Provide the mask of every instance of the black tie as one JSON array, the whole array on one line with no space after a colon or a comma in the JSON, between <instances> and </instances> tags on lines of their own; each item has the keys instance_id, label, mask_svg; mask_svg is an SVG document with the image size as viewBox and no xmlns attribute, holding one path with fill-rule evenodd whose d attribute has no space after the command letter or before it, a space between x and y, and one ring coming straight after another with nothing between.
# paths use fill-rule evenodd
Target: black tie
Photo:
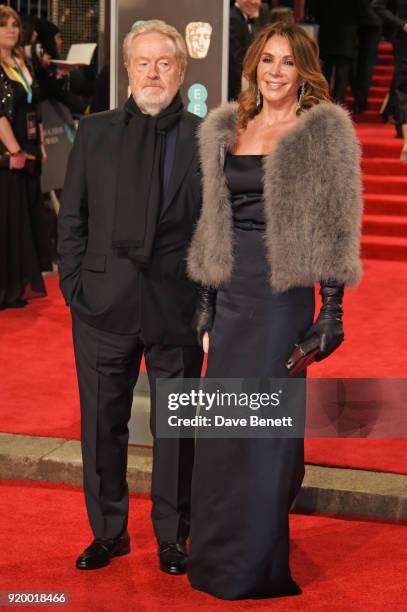
<instances>
[{"instance_id":1,"label":"black tie","mask_svg":"<svg viewBox=\"0 0 407 612\"><path fill-rule=\"evenodd\" d=\"M251 38L255 37L254 36L254 30L255 18L253 17L247 19L248 28L250 35Z\"/></svg>"}]
</instances>

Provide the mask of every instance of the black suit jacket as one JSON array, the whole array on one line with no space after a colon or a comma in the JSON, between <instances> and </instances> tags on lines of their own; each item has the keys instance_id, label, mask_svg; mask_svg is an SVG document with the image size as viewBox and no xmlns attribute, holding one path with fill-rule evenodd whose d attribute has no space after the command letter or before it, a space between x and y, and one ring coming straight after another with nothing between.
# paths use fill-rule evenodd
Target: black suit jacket
<instances>
[{"instance_id":1,"label":"black suit jacket","mask_svg":"<svg viewBox=\"0 0 407 612\"><path fill-rule=\"evenodd\" d=\"M243 61L245 54L253 39L249 29L247 21L241 11L234 5L230 10L229 48L229 100L236 99L241 91L241 85ZM253 29L253 36L270 22L270 9L266 4L262 3L260 7L259 17L255 21Z\"/></svg>"},{"instance_id":2,"label":"black suit jacket","mask_svg":"<svg viewBox=\"0 0 407 612\"><path fill-rule=\"evenodd\" d=\"M319 43L320 55L322 59L327 59L330 57L340 57L355 58L357 55L358 42L357 35L359 25L368 19L367 10L368 10L364 0L310 0L309 5L310 12L320 26L319 33Z\"/></svg>"},{"instance_id":3,"label":"black suit jacket","mask_svg":"<svg viewBox=\"0 0 407 612\"><path fill-rule=\"evenodd\" d=\"M372 4L377 13L382 20L383 26L383 32L386 38L390 39L396 46L400 41L403 46L403 51L407 46L407 34L403 30L404 23L407 23L407 0L373 0Z\"/></svg>"},{"instance_id":4,"label":"black suit jacket","mask_svg":"<svg viewBox=\"0 0 407 612\"><path fill-rule=\"evenodd\" d=\"M386 23L398 29L403 28L403 26L407 21L407 0L372 0L373 7L384 21Z\"/></svg>"},{"instance_id":5,"label":"black suit jacket","mask_svg":"<svg viewBox=\"0 0 407 612\"><path fill-rule=\"evenodd\" d=\"M199 214L201 202L200 177L197 149L196 130L200 119L185 110L179 122L174 161L170 181L162 203L151 263L145 268L140 267L111 247L121 137L126 127L124 110L113 110L92 115L81 120L69 161L58 221L58 242L60 286L66 301L80 318L94 327L118 333L141 333L145 343L158 343L186 345L196 344L196 334L191 324L196 304L196 285L186 278L186 250ZM137 193L134 193L134 204L137 205Z\"/></svg>"}]
</instances>

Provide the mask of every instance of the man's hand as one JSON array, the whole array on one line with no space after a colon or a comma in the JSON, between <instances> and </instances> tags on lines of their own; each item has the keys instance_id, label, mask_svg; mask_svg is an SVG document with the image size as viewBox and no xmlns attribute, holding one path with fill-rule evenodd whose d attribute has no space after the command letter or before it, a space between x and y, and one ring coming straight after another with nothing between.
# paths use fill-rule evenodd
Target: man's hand
<instances>
[{"instance_id":1,"label":"man's hand","mask_svg":"<svg viewBox=\"0 0 407 612\"><path fill-rule=\"evenodd\" d=\"M45 53L41 56L40 61L41 63L44 68L48 68L50 66L51 62L51 57L49 54Z\"/></svg>"}]
</instances>

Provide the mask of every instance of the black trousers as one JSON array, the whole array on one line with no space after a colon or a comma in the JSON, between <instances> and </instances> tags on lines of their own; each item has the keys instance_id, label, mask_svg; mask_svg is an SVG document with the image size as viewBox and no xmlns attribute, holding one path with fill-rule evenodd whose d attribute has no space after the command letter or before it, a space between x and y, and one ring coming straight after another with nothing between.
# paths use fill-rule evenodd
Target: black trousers
<instances>
[{"instance_id":1,"label":"black trousers","mask_svg":"<svg viewBox=\"0 0 407 612\"><path fill-rule=\"evenodd\" d=\"M142 356L144 352L151 393L151 411L150 426L154 438L156 415L155 384L156 378L177 377L200 377L203 355L200 346L149 345L144 343L141 334L115 334L89 326L73 313L73 337L81 407L81 438L84 480L84 490L88 516L95 538L109 539L118 537L126 530L128 518L128 487L126 479L129 424L134 388L137 381ZM157 539L161 541L173 541L189 535L190 493L194 451L194 439L171 439L155 438L153 447L152 496L152 520Z\"/></svg>"},{"instance_id":2,"label":"black trousers","mask_svg":"<svg viewBox=\"0 0 407 612\"><path fill-rule=\"evenodd\" d=\"M322 65L322 71L330 87L330 92L333 99L339 103L343 103L345 99L345 93L346 87L349 82L352 63L353 62L352 58L336 56L331 56L324 59ZM331 82L333 77L333 82Z\"/></svg>"},{"instance_id":3,"label":"black trousers","mask_svg":"<svg viewBox=\"0 0 407 612\"><path fill-rule=\"evenodd\" d=\"M394 57L394 73L389 93L385 107L382 112L382 116L387 119L389 116L393 115L395 119L396 129L396 134L399 138L403 138L402 126L407 123L407 34L403 32L399 32L392 41Z\"/></svg>"},{"instance_id":4,"label":"black trousers","mask_svg":"<svg viewBox=\"0 0 407 612\"><path fill-rule=\"evenodd\" d=\"M396 121L400 126L407 124L407 33L402 32L395 40L393 44L394 57L395 63L394 80L393 84L396 98Z\"/></svg>"},{"instance_id":5,"label":"black trousers","mask_svg":"<svg viewBox=\"0 0 407 612\"><path fill-rule=\"evenodd\" d=\"M357 105L361 110L365 110L367 107L369 91L371 84L373 72L377 57L378 46L381 38L381 30L380 26L372 26L359 27L358 35L359 43L357 59L353 66L351 82L353 94Z\"/></svg>"}]
</instances>

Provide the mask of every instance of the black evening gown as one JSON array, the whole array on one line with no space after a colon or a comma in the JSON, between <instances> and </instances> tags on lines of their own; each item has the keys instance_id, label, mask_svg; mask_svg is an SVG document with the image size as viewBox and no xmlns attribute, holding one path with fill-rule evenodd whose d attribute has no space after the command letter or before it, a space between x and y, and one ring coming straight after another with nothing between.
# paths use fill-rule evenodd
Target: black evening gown
<instances>
[{"instance_id":1,"label":"black evening gown","mask_svg":"<svg viewBox=\"0 0 407 612\"><path fill-rule=\"evenodd\" d=\"M5 308L21 298L27 299L47 295L41 271L53 269L50 259L50 246L47 240L46 220L42 200L40 181L40 172L30 176L25 170L11 170L7 168L0 168L0 308ZM32 102L27 102L27 94L23 86L5 75L13 89L13 121L11 126L17 141L22 149L38 158L41 156L40 139L38 128L39 110L38 112L39 96L38 90L34 85ZM34 135L34 130L28 134L28 119L38 129ZM0 140L0 156L6 149ZM4 115L0 99L0 116Z\"/></svg>"},{"instance_id":2,"label":"black evening gown","mask_svg":"<svg viewBox=\"0 0 407 612\"><path fill-rule=\"evenodd\" d=\"M304 476L304 447L302 438L238 439L207 439L197 437L192 492L192 506L188 576L193 587L224 599L275 597L301 594L301 590L291 577L289 565L289 509L299 490ZM273 293L269 283L269 270L263 233L264 217L262 194L262 156L234 156L228 153L225 164L225 172L231 196L234 222L234 265L230 281L218 290L214 326L211 332L206 377L287 378L285 363L293 347L312 324L315 309L314 288L294 288L282 293Z\"/></svg>"}]
</instances>

